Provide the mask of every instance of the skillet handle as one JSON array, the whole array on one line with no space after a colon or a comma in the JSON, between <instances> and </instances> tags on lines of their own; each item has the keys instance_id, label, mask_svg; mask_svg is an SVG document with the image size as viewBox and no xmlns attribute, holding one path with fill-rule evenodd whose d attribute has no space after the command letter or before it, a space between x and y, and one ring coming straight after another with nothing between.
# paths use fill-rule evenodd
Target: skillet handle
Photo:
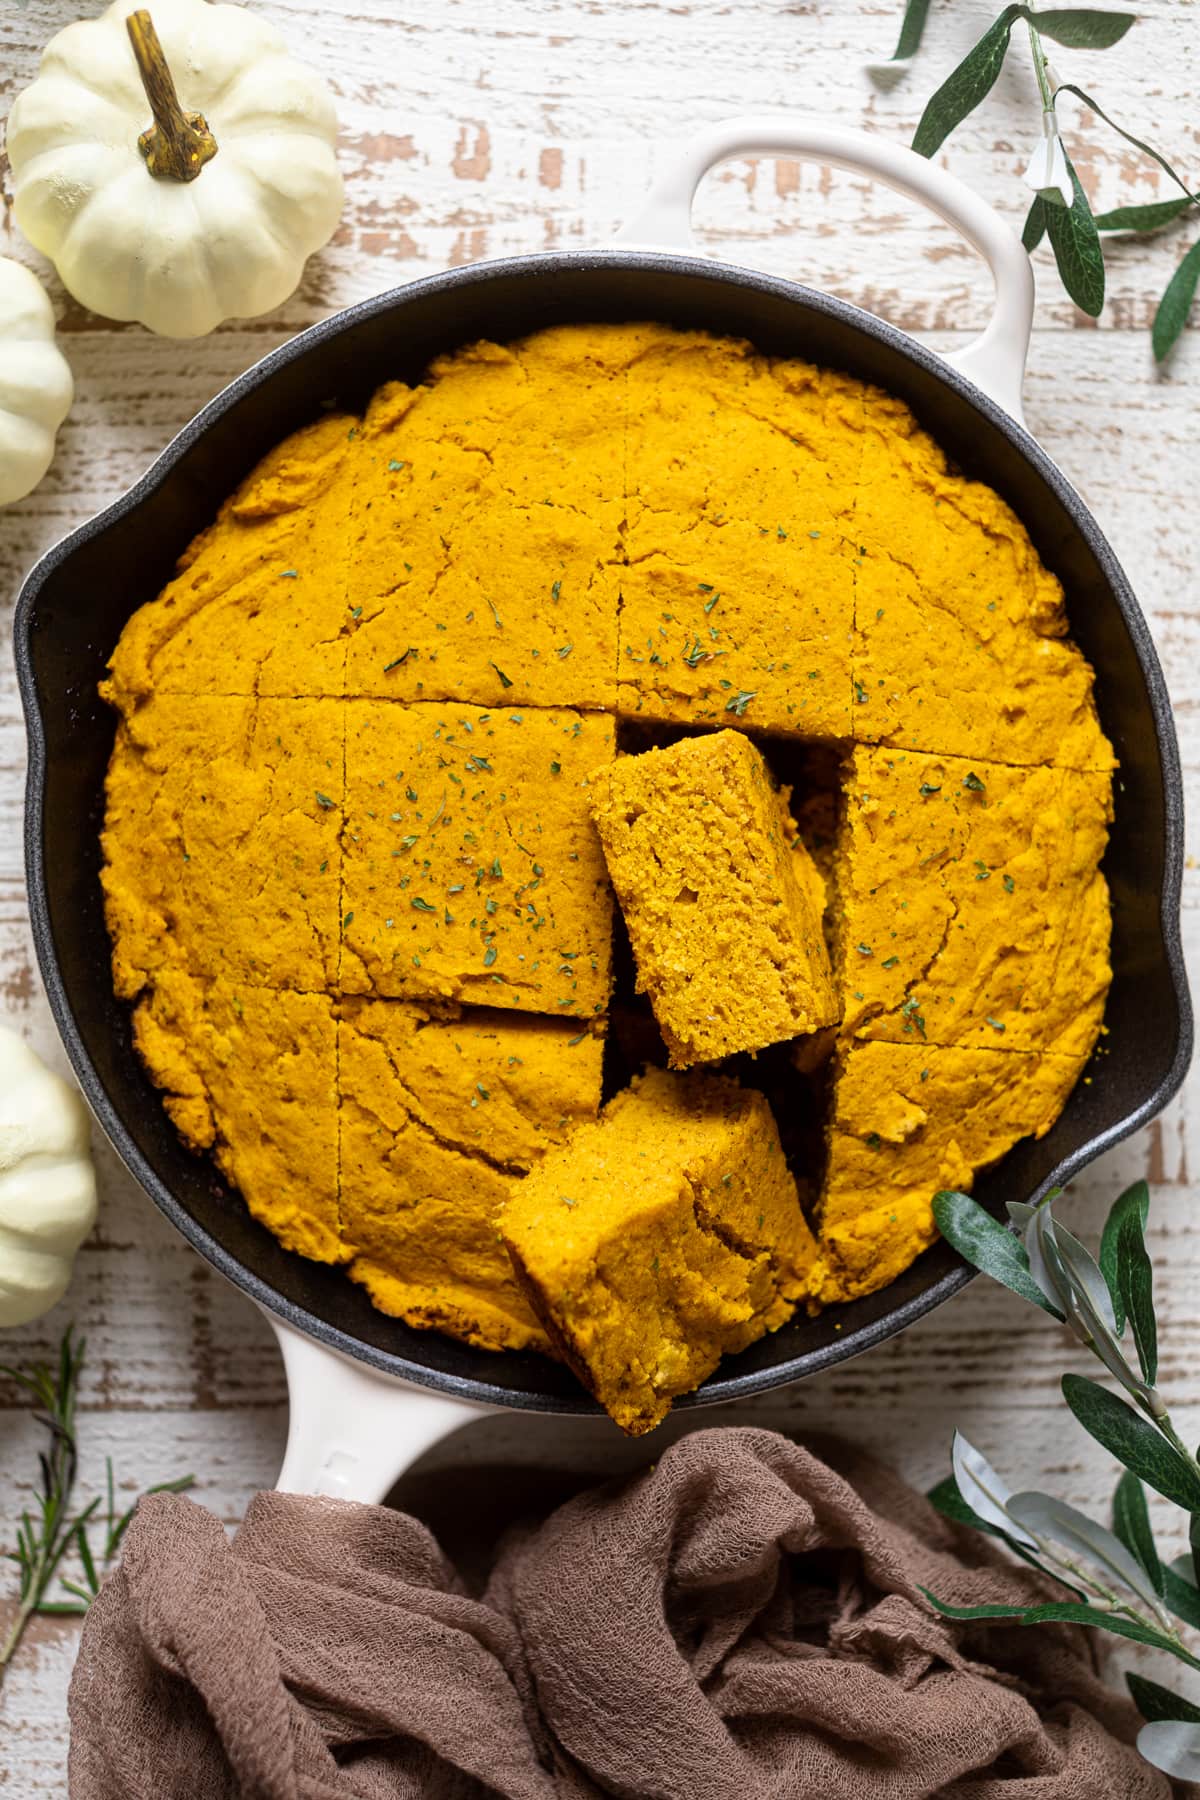
<instances>
[{"instance_id":1,"label":"skillet handle","mask_svg":"<svg viewBox=\"0 0 1200 1800\"><path fill-rule=\"evenodd\" d=\"M1032 268L1021 242L990 205L945 169L884 137L807 118L746 117L714 125L694 136L651 190L638 214L618 233L615 241L624 247L685 251L695 249L689 214L702 177L724 160L753 155L786 155L874 177L930 208L958 231L989 265L996 294L992 317L982 335L945 359L1022 425L1022 384L1033 319L1034 286Z\"/></svg>"},{"instance_id":2,"label":"skillet handle","mask_svg":"<svg viewBox=\"0 0 1200 1800\"><path fill-rule=\"evenodd\" d=\"M289 1398L289 1430L284 1462L275 1487L280 1491L372 1503L382 1502L400 1475L435 1443L490 1409L448 1397L385 1376L327 1349L267 1312L285 1363Z\"/></svg>"}]
</instances>

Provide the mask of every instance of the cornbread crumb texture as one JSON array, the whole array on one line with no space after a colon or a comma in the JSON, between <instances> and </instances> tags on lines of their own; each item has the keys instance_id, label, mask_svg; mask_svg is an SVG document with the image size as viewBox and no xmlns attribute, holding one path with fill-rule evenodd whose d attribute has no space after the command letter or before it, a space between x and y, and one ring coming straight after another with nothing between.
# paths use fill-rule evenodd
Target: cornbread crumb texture
<instances>
[{"instance_id":1,"label":"cornbread crumb texture","mask_svg":"<svg viewBox=\"0 0 1200 1800\"><path fill-rule=\"evenodd\" d=\"M590 1018L606 1010L611 976L611 899L601 849L587 812L588 777L614 756L614 723L609 715L506 707L499 709L351 702L345 706L347 787L340 988L346 993L447 1000Z\"/></svg>"},{"instance_id":2,"label":"cornbread crumb texture","mask_svg":"<svg viewBox=\"0 0 1200 1800\"><path fill-rule=\"evenodd\" d=\"M648 993L674 1066L685 1067L816 1031L837 1018L837 1003L821 924L820 881L760 751L740 732L723 731L615 761L593 780L589 801L636 958L638 990Z\"/></svg>"},{"instance_id":3,"label":"cornbread crumb texture","mask_svg":"<svg viewBox=\"0 0 1200 1800\"><path fill-rule=\"evenodd\" d=\"M1087 1060L1083 1055L872 1042L843 1045L835 1072L828 1166L819 1218L822 1270L816 1296L826 1304L874 1291L894 1279L935 1237L931 1199L943 1187L969 1191L975 1174L992 1165L1023 1136L1041 1137L1057 1119Z\"/></svg>"},{"instance_id":4,"label":"cornbread crumb texture","mask_svg":"<svg viewBox=\"0 0 1200 1800\"><path fill-rule=\"evenodd\" d=\"M513 1192L500 1220L503 1238L521 1282L556 1347L623 1430L647 1432L664 1417L674 1396L695 1388L727 1353L744 1347L789 1318L808 1285L816 1254L766 1099L719 1077L652 1070L610 1101L597 1124L581 1126L562 1149L551 1152Z\"/></svg>"},{"instance_id":5,"label":"cornbread crumb texture","mask_svg":"<svg viewBox=\"0 0 1200 1800\"><path fill-rule=\"evenodd\" d=\"M376 1000L344 1003L337 1028L340 1091L341 1224L352 1276L364 1284L377 1307L414 1325L438 1328L487 1349L547 1347L547 1340L519 1289L499 1237L499 1211L518 1179L580 1122L595 1118L600 1099L603 1037L564 1022L483 1010L441 1019L412 1004Z\"/></svg>"},{"instance_id":6,"label":"cornbread crumb texture","mask_svg":"<svg viewBox=\"0 0 1200 1800\"><path fill-rule=\"evenodd\" d=\"M1099 869L1111 816L1111 776L1050 767L1019 769L998 764L859 747L851 758L846 795L847 820L839 851L839 959L844 987L844 1033L896 1041L1087 1054L1096 1042L1111 974L1108 956L1110 913L1106 883Z\"/></svg>"},{"instance_id":7,"label":"cornbread crumb texture","mask_svg":"<svg viewBox=\"0 0 1200 1800\"><path fill-rule=\"evenodd\" d=\"M343 719L340 703L162 695L148 699L120 724L108 774L102 879L118 995L131 1000L166 967L177 965L200 977L225 976L266 986L318 991L337 986Z\"/></svg>"},{"instance_id":8,"label":"cornbread crumb texture","mask_svg":"<svg viewBox=\"0 0 1200 1800\"><path fill-rule=\"evenodd\" d=\"M266 989L217 977L205 980L164 962L134 1011L134 1040L152 1078L165 1093L164 1107L185 1142L196 1151L211 1151L225 1176L243 1195L250 1210L288 1248L321 1262L341 1262L346 1256L339 1220L337 1067L333 1002L327 995Z\"/></svg>"}]
</instances>

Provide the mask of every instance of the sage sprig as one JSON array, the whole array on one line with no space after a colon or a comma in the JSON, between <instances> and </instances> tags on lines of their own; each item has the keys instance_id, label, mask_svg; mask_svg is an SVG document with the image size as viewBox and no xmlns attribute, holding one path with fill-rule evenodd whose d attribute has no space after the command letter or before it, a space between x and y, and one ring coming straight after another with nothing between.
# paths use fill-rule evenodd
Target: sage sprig
<instances>
[{"instance_id":1,"label":"sage sprig","mask_svg":"<svg viewBox=\"0 0 1200 1800\"><path fill-rule=\"evenodd\" d=\"M952 1448L952 1472L929 1496L945 1516L1001 1539L1016 1555L1069 1590L1070 1599L1029 1606L952 1607L923 1589L936 1611L953 1619L1014 1618L1026 1624L1062 1620L1091 1626L1165 1652L1196 1671L1200 1661L1184 1640L1180 1626L1200 1627L1200 1464L1177 1431L1158 1385L1158 1333L1153 1294L1153 1269L1145 1244L1150 1192L1142 1180L1120 1195L1107 1217L1097 1258L1053 1215L1057 1191L1036 1207L1009 1202L1009 1229L966 1194L944 1190L934 1198L934 1216L942 1234L972 1265L1066 1325L1123 1392L1077 1373L1064 1374L1060 1387L1076 1421L1122 1465L1107 1526L1052 1496L1031 1490L1014 1494L982 1453L956 1432ZM1130 1673L1128 1688L1145 1721L1137 1745L1147 1760L1180 1780L1200 1777L1200 1709L1166 1688ZM1160 1556L1150 1521L1146 1486L1178 1505L1186 1515L1191 1553L1168 1564Z\"/></svg>"},{"instance_id":2,"label":"sage sprig","mask_svg":"<svg viewBox=\"0 0 1200 1800\"><path fill-rule=\"evenodd\" d=\"M1157 149L1116 122L1091 95L1074 83L1055 81L1047 59L1044 39L1069 49L1108 49L1119 43L1137 20L1133 13L1086 7L1048 8L1007 4L927 103L914 135L913 149L932 157L954 130L984 102L996 84L1019 27L1024 25L1041 103L1040 135L1025 175L1034 192L1021 237L1030 253L1047 238L1066 291L1077 306L1094 318L1102 311L1105 299L1104 234L1156 232L1200 207L1200 196ZM1181 191L1178 197L1096 215L1063 143L1057 103L1065 94L1076 98L1129 145L1158 165ZM1200 280L1200 241L1184 254L1159 302L1151 332L1155 359L1164 359L1183 333ZM870 65L877 78L894 82L916 55L925 32L930 0L907 0L897 51L889 63Z\"/></svg>"}]
</instances>

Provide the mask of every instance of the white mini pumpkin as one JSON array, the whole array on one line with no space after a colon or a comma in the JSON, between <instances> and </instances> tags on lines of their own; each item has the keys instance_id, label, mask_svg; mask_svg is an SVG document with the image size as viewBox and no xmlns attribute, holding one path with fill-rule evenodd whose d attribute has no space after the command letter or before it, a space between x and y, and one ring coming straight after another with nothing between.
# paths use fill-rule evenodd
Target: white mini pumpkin
<instances>
[{"instance_id":1,"label":"white mini pumpkin","mask_svg":"<svg viewBox=\"0 0 1200 1800\"><path fill-rule=\"evenodd\" d=\"M38 485L53 459L56 432L74 399L71 370L55 341L55 316L49 299L32 270L10 259L0 257L0 506L22 499Z\"/></svg>"},{"instance_id":2,"label":"white mini pumpkin","mask_svg":"<svg viewBox=\"0 0 1200 1800\"><path fill-rule=\"evenodd\" d=\"M89 1116L79 1092L46 1066L15 1032L0 1026L0 1327L24 1324L49 1310L67 1289L77 1249L90 1230L96 1215L96 1181L89 1148Z\"/></svg>"},{"instance_id":3,"label":"white mini pumpkin","mask_svg":"<svg viewBox=\"0 0 1200 1800\"><path fill-rule=\"evenodd\" d=\"M31 242L53 260L67 289L86 307L111 319L135 320L173 338L202 335L227 318L256 316L281 304L298 284L305 260L333 234L344 195L335 155L336 117L325 80L291 57L274 27L244 8L198 0L153 0L152 21L134 0L116 0L98 19L69 24L45 46L38 77L13 103L6 131L17 223Z\"/></svg>"}]
</instances>

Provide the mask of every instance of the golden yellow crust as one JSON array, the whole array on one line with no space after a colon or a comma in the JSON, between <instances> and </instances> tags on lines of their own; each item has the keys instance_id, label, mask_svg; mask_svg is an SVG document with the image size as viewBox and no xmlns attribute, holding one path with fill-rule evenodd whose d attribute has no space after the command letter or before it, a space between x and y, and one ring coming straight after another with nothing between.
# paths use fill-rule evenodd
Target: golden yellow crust
<instances>
[{"instance_id":1,"label":"golden yellow crust","mask_svg":"<svg viewBox=\"0 0 1200 1800\"><path fill-rule=\"evenodd\" d=\"M521 1294L497 1234L500 1209L526 1170L567 1137L572 1125L595 1117L599 1105L603 1039L567 1023L478 1010L457 1018L438 1018L413 1005L388 1001L344 1002L338 1029L342 1228L354 1278L364 1284L376 1305L414 1325L435 1327L487 1349L547 1347L545 1336Z\"/></svg>"},{"instance_id":2,"label":"golden yellow crust","mask_svg":"<svg viewBox=\"0 0 1200 1800\"><path fill-rule=\"evenodd\" d=\"M846 797L847 822L840 843L838 926L846 1035L912 1042L1089 1054L1098 1036L1109 980L1107 886L1099 869L1111 816L1111 776L1051 767L1018 769L990 762L859 747L850 760Z\"/></svg>"},{"instance_id":3,"label":"golden yellow crust","mask_svg":"<svg viewBox=\"0 0 1200 1800\"><path fill-rule=\"evenodd\" d=\"M639 991L648 993L674 1067L686 1067L817 1031L837 1019L838 1007L821 923L820 880L761 752L742 734L727 730L617 760L593 777L589 802L637 962Z\"/></svg>"},{"instance_id":4,"label":"golden yellow crust","mask_svg":"<svg viewBox=\"0 0 1200 1800\"><path fill-rule=\"evenodd\" d=\"M875 1042L842 1047L835 1071L827 1171L818 1219L823 1269L813 1287L823 1305L871 1292L893 1280L935 1237L931 1199L943 1187L969 1191L974 1174L992 1165L1023 1136L1042 1137L1059 1115L1085 1064L1085 1056Z\"/></svg>"},{"instance_id":5,"label":"golden yellow crust","mask_svg":"<svg viewBox=\"0 0 1200 1800\"><path fill-rule=\"evenodd\" d=\"M343 946L339 982L343 992L521 1008L557 1016L595 1017L606 1009L611 977L611 899L601 849L587 811L587 778L614 754L613 719L602 714L358 702L347 704Z\"/></svg>"},{"instance_id":6,"label":"golden yellow crust","mask_svg":"<svg viewBox=\"0 0 1200 1800\"><path fill-rule=\"evenodd\" d=\"M664 1417L673 1398L702 1382L725 1353L741 1349L786 1321L808 1287L815 1251L766 1099L719 1077L653 1070L609 1102L598 1124L581 1127L516 1187L501 1217L502 1237L523 1286L558 1349L623 1430L635 1435L650 1430Z\"/></svg>"}]
</instances>

